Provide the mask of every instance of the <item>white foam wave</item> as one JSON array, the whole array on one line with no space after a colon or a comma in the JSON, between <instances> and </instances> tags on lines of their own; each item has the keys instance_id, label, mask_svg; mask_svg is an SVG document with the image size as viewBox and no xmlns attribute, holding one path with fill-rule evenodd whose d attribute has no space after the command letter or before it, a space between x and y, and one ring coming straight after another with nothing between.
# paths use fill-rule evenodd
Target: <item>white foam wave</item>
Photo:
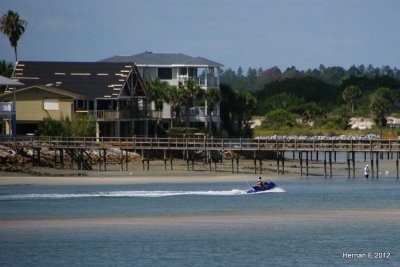
<instances>
[{"instance_id":1,"label":"white foam wave","mask_svg":"<svg viewBox=\"0 0 400 267\"><path fill-rule=\"evenodd\" d=\"M22 194L4 195L0 196L0 200L18 200L41 199L57 199L80 198L93 198L104 197L108 198L117 197L149 197L147 198L156 197L183 196L186 195L211 196L225 196L246 195L248 190L234 189L231 190L219 191L155 191L114 191L102 192L80 193L68 193L64 194L60 193L40 194ZM286 192L280 188L274 188L274 189L262 192L262 193L277 192Z\"/></svg>"}]
</instances>

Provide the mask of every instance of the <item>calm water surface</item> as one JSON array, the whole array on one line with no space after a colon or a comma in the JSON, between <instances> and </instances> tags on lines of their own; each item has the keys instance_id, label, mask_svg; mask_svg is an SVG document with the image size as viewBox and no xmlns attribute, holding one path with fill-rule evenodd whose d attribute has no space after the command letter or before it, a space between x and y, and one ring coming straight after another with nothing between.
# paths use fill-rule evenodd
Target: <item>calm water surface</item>
<instances>
[{"instance_id":1,"label":"calm water surface","mask_svg":"<svg viewBox=\"0 0 400 267\"><path fill-rule=\"evenodd\" d=\"M391 266L400 266L400 218L399 213L400 193L400 181L388 176L378 180L349 179L335 176L333 179L315 178L276 181L279 187L276 191L260 194L245 194L248 186L246 181L239 183L142 185L54 186L24 185L23 186L0 186L0 266L7 266L187 266ZM360 258L348 258L349 253Z\"/></svg>"}]
</instances>

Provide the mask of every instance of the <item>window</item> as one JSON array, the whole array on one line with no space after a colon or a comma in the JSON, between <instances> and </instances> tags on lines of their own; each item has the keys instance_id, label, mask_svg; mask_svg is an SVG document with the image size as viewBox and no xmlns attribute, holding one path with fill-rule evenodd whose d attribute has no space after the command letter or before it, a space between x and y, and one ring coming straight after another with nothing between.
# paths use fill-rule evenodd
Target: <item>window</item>
<instances>
[{"instance_id":1,"label":"window","mask_svg":"<svg viewBox=\"0 0 400 267\"><path fill-rule=\"evenodd\" d=\"M44 106L43 104L44 110L59 110L59 103L58 99L45 99L43 100Z\"/></svg>"},{"instance_id":2,"label":"window","mask_svg":"<svg viewBox=\"0 0 400 267\"><path fill-rule=\"evenodd\" d=\"M162 80L171 80L172 78L172 68L158 68L158 78Z\"/></svg>"},{"instance_id":3,"label":"window","mask_svg":"<svg viewBox=\"0 0 400 267\"><path fill-rule=\"evenodd\" d=\"M180 75L185 76L187 75L187 68L180 68Z\"/></svg>"}]
</instances>

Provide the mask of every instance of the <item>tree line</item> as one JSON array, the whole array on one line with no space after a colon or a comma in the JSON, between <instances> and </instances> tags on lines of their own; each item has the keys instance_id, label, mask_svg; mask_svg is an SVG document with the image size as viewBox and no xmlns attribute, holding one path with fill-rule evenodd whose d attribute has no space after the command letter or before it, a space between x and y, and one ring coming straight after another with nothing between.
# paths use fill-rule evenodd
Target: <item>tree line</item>
<instances>
[{"instance_id":1,"label":"tree line","mask_svg":"<svg viewBox=\"0 0 400 267\"><path fill-rule=\"evenodd\" d=\"M349 118L358 116L372 118L378 127L386 126L386 116L400 114L400 70L386 66L379 68L361 66L357 67L353 66L346 70L340 67L325 67L321 65L319 69L300 71L293 67L289 68L283 73L276 67L264 71L260 71L254 76L255 69L250 69L247 76L240 75L241 71L235 72L229 69L221 74L221 81L227 83L238 91L249 91L258 99L257 107L252 115L256 115L264 117L264 122L261 128L272 130L280 129L286 131L294 128L313 129L324 129L347 130Z\"/></svg>"},{"instance_id":2,"label":"tree line","mask_svg":"<svg viewBox=\"0 0 400 267\"><path fill-rule=\"evenodd\" d=\"M264 86L269 83L275 81L281 81L286 79L308 77L312 77L332 85L340 86L344 80L347 80L353 77L363 77L367 79L371 79L377 77L389 77L400 81L400 69L395 67L393 68L389 66L375 67L371 64L367 66L363 65L356 66L354 65L347 69L339 66L333 66L327 67L322 64L317 68L305 70L298 70L295 66L289 67L282 72L278 66L263 70L262 68L248 68L246 73L240 66L236 71L231 68L221 71L220 75L221 83L222 83L232 86L235 90L255 92L264 89Z\"/></svg>"}]
</instances>

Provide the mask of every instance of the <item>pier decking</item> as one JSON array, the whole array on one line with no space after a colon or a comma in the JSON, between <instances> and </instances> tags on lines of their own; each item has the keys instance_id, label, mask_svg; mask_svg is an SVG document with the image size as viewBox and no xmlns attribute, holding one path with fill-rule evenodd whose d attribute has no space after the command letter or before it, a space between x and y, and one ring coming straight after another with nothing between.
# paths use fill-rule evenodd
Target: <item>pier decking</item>
<instances>
[{"instance_id":1,"label":"pier decking","mask_svg":"<svg viewBox=\"0 0 400 267\"><path fill-rule=\"evenodd\" d=\"M103 137L99 138L35 137L21 137L11 138L7 137L0 139L1 144L16 148L32 148L32 165L40 161L40 151L45 148L55 152L54 160L63 166L64 152L77 163L79 168L88 170L92 168L89 162L91 156L89 152L95 150L100 157L99 164L99 170L106 170L107 162L107 150L116 149L121 152L121 170L128 170L127 158L128 152L136 152L142 156L143 169L146 161L149 169L148 154L155 152L163 153L165 165L169 159L172 168L171 152L176 151L181 151L189 167L189 162L194 160L190 155L194 152L201 152L205 155L205 159L210 165L211 172L211 163L217 161L212 157L217 153L231 152L232 172L234 172L234 159L239 164L239 154L243 152L252 155L254 162L254 171L262 170L262 152L269 152L276 153L277 167L277 173L284 173L285 160L288 154L297 155L300 162L301 174L303 176L303 159L305 159L306 175L308 175L308 160L315 152L317 161L320 154L324 154L324 176L332 176L332 156L336 159L336 152L346 153L349 172L347 176L351 177L351 164L354 175L355 153L364 153L364 161L371 160L372 177L378 176L379 158L382 158L382 154L387 153L396 161L397 178L399 173L398 162L400 150L400 140L381 140L347 139L327 138L323 139L309 138L298 139L294 138L268 138L264 139L232 138L185 137L153 138L133 137L109 138ZM328 173L327 164L329 164L329 175ZM374 159L376 168L374 173ZM259 161L259 168L256 166Z\"/></svg>"}]
</instances>

